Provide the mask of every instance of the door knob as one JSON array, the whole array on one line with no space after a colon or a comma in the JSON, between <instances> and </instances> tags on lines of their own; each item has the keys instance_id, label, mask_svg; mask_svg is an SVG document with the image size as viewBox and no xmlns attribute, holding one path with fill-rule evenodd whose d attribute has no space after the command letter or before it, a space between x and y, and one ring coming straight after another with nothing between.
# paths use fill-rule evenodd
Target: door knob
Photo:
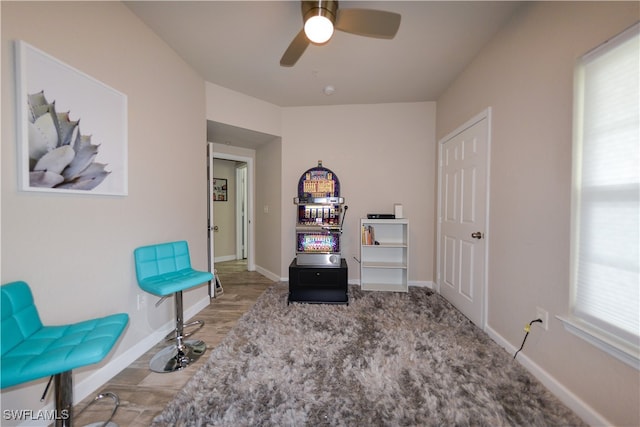
<instances>
[{"instance_id":1,"label":"door knob","mask_svg":"<svg viewBox=\"0 0 640 427\"><path fill-rule=\"evenodd\" d=\"M471 237L477 239L482 239L482 237L483 237L481 232L475 232L471 234Z\"/></svg>"}]
</instances>

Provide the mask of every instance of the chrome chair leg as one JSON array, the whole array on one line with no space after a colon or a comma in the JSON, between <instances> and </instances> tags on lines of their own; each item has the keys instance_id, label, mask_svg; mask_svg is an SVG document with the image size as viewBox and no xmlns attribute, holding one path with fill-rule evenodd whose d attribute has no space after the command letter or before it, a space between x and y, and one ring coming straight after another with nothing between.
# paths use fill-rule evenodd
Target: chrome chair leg
<instances>
[{"instance_id":1,"label":"chrome chair leg","mask_svg":"<svg viewBox=\"0 0 640 427\"><path fill-rule=\"evenodd\" d=\"M185 368L196 361L206 350L206 344L200 340L184 340L183 303L183 296L182 291L177 291L175 295L176 323L175 334L175 345L168 346L156 354L151 360L149 366L152 371L162 373L174 372Z\"/></svg>"},{"instance_id":2,"label":"chrome chair leg","mask_svg":"<svg viewBox=\"0 0 640 427\"><path fill-rule=\"evenodd\" d=\"M204 326L204 321L200 320L196 320L184 324L182 329L190 327L197 326L197 328L189 332L183 332L183 338L189 337L190 336L196 332ZM168 334L165 338L166 341L171 341L176 339L176 330L174 329L173 331Z\"/></svg>"},{"instance_id":3,"label":"chrome chair leg","mask_svg":"<svg viewBox=\"0 0 640 427\"><path fill-rule=\"evenodd\" d=\"M56 412L55 427L71 427L73 423L73 394L72 375L71 371L67 371L54 375L54 386L55 406Z\"/></svg>"}]
</instances>

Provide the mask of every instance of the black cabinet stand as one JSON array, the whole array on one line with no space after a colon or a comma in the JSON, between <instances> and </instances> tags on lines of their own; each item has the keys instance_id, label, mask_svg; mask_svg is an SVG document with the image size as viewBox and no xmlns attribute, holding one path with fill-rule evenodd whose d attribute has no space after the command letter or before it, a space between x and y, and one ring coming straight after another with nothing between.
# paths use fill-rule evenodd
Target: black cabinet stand
<instances>
[{"instance_id":1,"label":"black cabinet stand","mask_svg":"<svg viewBox=\"0 0 640 427\"><path fill-rule=\"evenodd\" d=\"M289 289L288 302L318 303L331 304L348 304L348 272L346 260L341 258L341 266L307 265L298 265L295 257L289 267Z\"/></svg>"}]
</instances>

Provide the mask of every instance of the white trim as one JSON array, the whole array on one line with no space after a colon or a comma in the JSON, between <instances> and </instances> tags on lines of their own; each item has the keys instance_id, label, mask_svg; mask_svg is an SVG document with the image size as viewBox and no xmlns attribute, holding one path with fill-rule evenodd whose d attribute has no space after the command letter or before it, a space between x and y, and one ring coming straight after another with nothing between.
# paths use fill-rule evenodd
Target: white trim
<instances>
[{"instance_id":1,"label":"white trim","mask_svg":"<svg viewBox=\"0 0 640 427\"><path fill-rule=\"evenodd\" d=\"M584 131L584 112L585 106L584 95L585 65L595 60L640 34L640 23L635 23L619 34L597 46L579 58L574 68L573 122L572 157L570 231L570 253L569 272L570 302L566 315L555 316L563 323L565 330L634 368L640 371L640 342L636 343L625 341L624 337L617 335L613 331L609 332L580 317L576 312L576 304L578 288L579 248L585 244L580 242L580 227L582 203L582 190ZM639 339L637 331L634 338Z\"/></svg>"},{"instance_id":2,"label":"white trim","mask_svg":"<svg viewBox=\"0 0 640 427\"><path fill-rule=\"evenodd\" d=\"M436 284L432 281L408 281L408 287L428 288L429 289L435 290ZM348 284L352 285L356 285L360 286L361 284L360 279L349 279Z\"/></svg>"},{"instance_id":3,"label":"white trim","mask_svg":"<svg viewBox=\"0 0 640 427\"><path fill-rule=\"evenodd\" d=\"M238 259L236 255L225 255L227 256L214 257L214 263L232 261L234 261Z\"/></svg>"},{"instance_id":4,"label":"white trim","mask_svg":"<svg viewBox=\"0 0 640 427\"><path fill-rule=\"evenodd\" d=\"M486 161L486 190L484 236L483 241L485 245L484 276L484 282L482 291L483 295L482 299L483 303L480 328L483 330L487 327L488 309L488 291L490 246L489 242L491 234L489 226L490 212L491 152L492 118L492 107L487 108L444 137L439 140L437 145L438 153L438 176L437 203L437 222L436 245L436 280L432 287L437 293L440 293L440 284L441 270L440 272L441 250L440 243L442 218L441 214L442 206L442 153L441 146L450 139L485 119L487 120L487 144L486 148L487 152Z\"/></svg>"},{"instance_id":5,"label":"white trim","mask_svg":"<svg viewBox=\"0 0 640 427\"><path fill-rule=\"evenodd\" d=\"M255 271L271 280L275 282L286 281L288 281L288 278L284 279L272 272L259 266L255 266Z\"/></svg>"},{"instance_id":6,"label":"white trim","mask_svg":"<svg viewBox=\"0 0 640 427\"><path fill-rule=\"evenodd\" d=\"M108 382L112 378L135 361L164 338L175 326L175 320L165 324L158 330L148 335L114 359L109 361L105 366L99 369L83 380L74 385L73 395L74 405L76 405L85 398Z\"/></svg>"},{"instance_id":7,"label":"white trim","mask_svg":"<svg viewBox=\"0 0 640 427\"><path fill-rule=\"evenodd\" d=\"M585 340L601 350L634 368L640 371L640 348L631 344L622 341L617 337L597 328L578 318L570 316L556 316L564 325L565 330Z\"/></svg>"},{"instance_id":8,"label":"white trim","mask_svg":"<svg viewBox=\"0 0 640 427\"><path fill-rule=\"evenodd\" d=\"M235 171L236 185L236 259L243 259L248 246L248 237L245 230L248 230L248 220L246 211L247 207L247 192L246 190L248 186L247 179L247 166L246 163L241 165L236 165Z\"/></svg>"},{"instance_id":9,"label":"white trim","mask_svg":"<svg viewBox=\"0 0 640 427\"><path fill-rule=\"evenodd\" d=\"M254 237L254 204L255 172L254 159L250 157L224 153L213 151L211 156L215 159L231 160L245 162L247 165L247 203L248 233L247 271L255 271L256 267L254 263L255 250Z\"/></svg>"},{"instance_id":10,"label":"white trim","mask_svg":"<svg viewBox=\"0 0 640 427\"><path fill-rule=\"evenodd\" d=\"M611 51L632 38L640 35L640 22L636 22L618 34L600 44L583 55L580 60L582 62L588 62L598 58L604 53Z\"/></svg>"},{"instance_id":11,"label":"white trim","mask_svg":"<svg viewBox=\"0 0 640 427\"><path fill-rule=\"evenodd\" d=\"M491 118L491 107L487 107L486 109L474 116L462 125L457 128L442 138L438 141L438 145L440 145L466 130L482 120L486 118Z\"/></svg>"},{"instance_id":12,"label":"white trim","mask_svg":"<svg viewBox=\"0 0 640 427\"><path fill-rule=\"evenodd\" d=\"M141 340L114 359L109 360L107 364L94 372L83 380L73 384L73 401L74 407L88 396L95 393L111 379L134 362L166 337L175 327L175 319L171 319L158 329ZM207 295L188 308L184 313L184 319L189 320L210 304L210 297ZM54 411L54 399L50 399L52 402L44 406L39 410L43 411ZM42 423L35 424L31 421L26 421L18 425L22 427L27 426L42 425Z\"/></svg>"},{"instance_id":13,"label":"white trim","mask_svg":"<svg viewBox=\"0 0 640 427\"><path fill-rule=\"evenodd\" d=\"M111 360L103 367L97 370L86 378L78 382L73 381L73 406L77 405L88 396L93 393L98 393L101 388L111 379L152 348L166 336L175 326L175 320L169 324L168 323L158 330L148 335L117 357ZM39 409L43 413L49 413L55 409L55 399L50 398L48 404ZM40 422L35 422L31 420L27 420L17 425L21 427L32 426L40 426L47 425ZM71 372L74 378L75 373Z\"/></svg>"},{"instance_id":14,"label":"white trim","mask_svg":"<svg viewBox=\"0 0 640 427\"><path fill-rule=\"evenodd\" d=\"M207 253L208 271L212 273L215 271L214 225L215 223L214 213L213 192L213 188L212 184L213 180L213 167L214 163L213 152L213 143L208 142L206 151L207 155ZM211 294L212 289L210 285L209 291Z\"/></svg>"},{"instance_id":15,"label":"white trim","mask_svg":"<svg viewBox=\"0 0 640 427\"><path fill-rule=\"evenodd\" d=\"M74 386L74 404L78 403L102 386L158 343L162 341L166 335L176 328L176 318L172 318L160 328L133 346L113 360ZM184 321L189 320L210 304L210 299L208 295L201 299L184 311Z\"/></svg>"},{"instance_id":16,"label":"white trim","mask_svg":"<svg viewBox=\"0 0 640 427\"><path fill-rule=\"evenodd\" d=\"M611 426L615 424L607 420L593 408L569 390L563 384L534 362L523 353L518 353L517 361L524 367L558 398L558 399L573 411L584 421L591 426ZM489 326L487 326L486 332L497 344L501 346L510 354L515 354L517 349L513 346L504 338Z\"/></svg>"}]
</instances>

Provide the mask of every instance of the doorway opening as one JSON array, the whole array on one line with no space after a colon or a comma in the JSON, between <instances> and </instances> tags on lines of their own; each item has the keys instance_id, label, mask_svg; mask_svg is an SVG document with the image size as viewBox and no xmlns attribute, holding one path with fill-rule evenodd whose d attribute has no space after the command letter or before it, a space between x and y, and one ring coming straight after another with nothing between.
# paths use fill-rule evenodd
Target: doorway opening
<instances>
[{"instance_id":1,"label":"doorway opening","mask_svg":"<svg viewBox=\"0 0 640 427\"><path fill-rule=\"evenodd\" d=\"M237 261L249 271L255 271L254 256L254 230L253 223L254 209L253 205L254 159L250 157L214 152L213 143L208 143L208 186L209 190L208 207L208 217L209 263L210 271L214 271L216 262L231 261ZM214 179L226 182L226 187L221 195L214 196L213 185ZM226 225L222 225L225 213L220 212L226 212L233 216L230 221L227 217ZM223 242L222 238L223 232L227 236ZM218 163L218 169L216 165L220 160L225 163ZM220 218L216 218L217 211Z\"/></svg>"}]
</instances>

